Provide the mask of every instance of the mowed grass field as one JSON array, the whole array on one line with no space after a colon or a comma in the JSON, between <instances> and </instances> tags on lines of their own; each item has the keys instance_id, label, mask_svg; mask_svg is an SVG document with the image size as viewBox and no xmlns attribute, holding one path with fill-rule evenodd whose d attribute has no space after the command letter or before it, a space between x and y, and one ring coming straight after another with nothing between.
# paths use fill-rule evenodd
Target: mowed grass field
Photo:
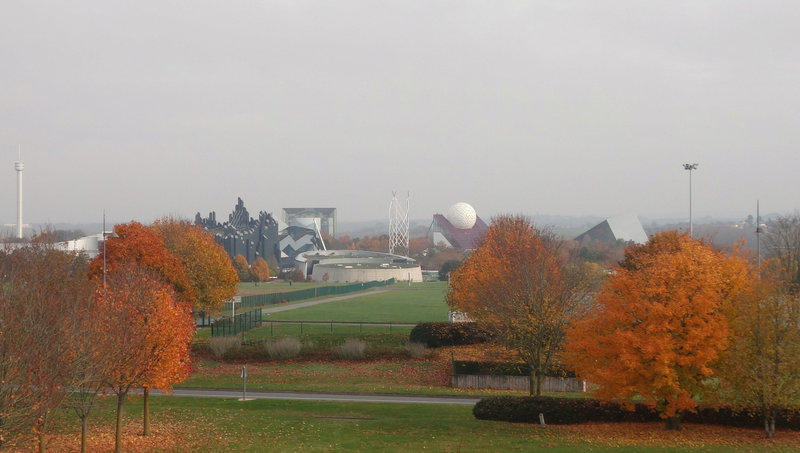
<instances>
[{"instance_id":1,"label":"mowed grass field","mask_svg":"<svg viewBox=\"0 0 800 453\"><path fill-rule=\"evenodd\" d=\"M446 282L432 282L430 283L398 283L387 287L387 291L359 296L355 298L270 314L269 319L282 320L372 322L387 322L410 323L447 321L448 307L444 300L447 288Z\"/></svg>"},{"instance_id":2,"label":"mowed grass field","mask_svg":"<svg viewBox=\"0 0 800 453\"><path fill-rule=\"evenodd\" d=\"M168 397L151 397L151 436L141 437L141 397L131 397L125 408L123 450L127 452L229 452L338 452L342 451L381 452L534 452L756 452L765 451L786 452L797 451L800 441L798 433L780 432L774 441L766 441L758 429L732 429L687 424L681 432L665 431L660 423L644 424L548 426L482 421L474 418L468 406L256 400ZM107 452L113 449L114 398L105 399L90 419L89 452ZM51 422L48 437L48 452L78 451L79 446L79 421L71 412L59 411ZM18 451L31 451L28 446Z\"/></svg>"}]
</instances>

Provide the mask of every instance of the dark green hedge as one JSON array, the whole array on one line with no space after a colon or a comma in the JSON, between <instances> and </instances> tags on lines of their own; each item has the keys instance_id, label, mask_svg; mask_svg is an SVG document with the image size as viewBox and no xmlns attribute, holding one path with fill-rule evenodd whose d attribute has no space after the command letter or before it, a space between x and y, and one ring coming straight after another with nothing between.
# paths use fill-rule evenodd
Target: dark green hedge
<instances>
[{"instance_id":1,"label":"dark green hedge","mask_svg":"<svg viewBox=\"0 0 800 453\"><path fill-rule=\"evenodd\" d=\"M627 411L615 403L607 403L596 399L540 397L491 397L482 399L474 406L473 411L474 416L479 419L529 423L539 423L539 413L544 414L545 422L556 424L575 424L589 422L647 422L660 420L657 413L650 411L644 404L637 404L634 411Z\"/></svg>"},{"instance_id":2,"label":"dark green hedge","mask_svg":"<svg viewBox=\"0 0 800 453\"><path fill-rule=\"evenodd\" d=\"M409 337L409 342L424 343L428 347L435 347L474 344L490 341L491 337L487 330L481 327L475 322L456 323L440 322L432 322L430 323L421 323L415 326L412 330Z\"/></svg>"},{"instance_id":3,"label":"dark green hedge","mask_svg":"<svg viewBox=\"0 0 800 453\"><path fill-rule=\"evenodd\" d=\"M480 400L473 408L473 414L477 419L529 423L539 423L539 413L544 414L545 422L556 424L576 424L590 422L651 422L660 420L659 415L641 403L635 404L633 411L626 410L616 403L587 398L523 397L491 397ZM739 410L729 407L706 407L700 406L696 413L685 413L682 418L684 422L702 424L759 428L763 426L763 420L758 416L746 410ZM800 430L800 411L785 409L780 412L776 425L784 429Z\"/></svg>"},{"instance_id":4,"label":"dark green hedge","mask_svg":"<svg viewBox=\"0 0 800 453\"><path fill-rule=\"evenodd\" d=\"M454 374L470 375L496 375L519 376L530 376L530 365L523 363L495 362L463 361L453 361L453 370ZM555 367L545 373L546 376L557 377L575 377L574 372Z\"/></svg>"}]
</instances>

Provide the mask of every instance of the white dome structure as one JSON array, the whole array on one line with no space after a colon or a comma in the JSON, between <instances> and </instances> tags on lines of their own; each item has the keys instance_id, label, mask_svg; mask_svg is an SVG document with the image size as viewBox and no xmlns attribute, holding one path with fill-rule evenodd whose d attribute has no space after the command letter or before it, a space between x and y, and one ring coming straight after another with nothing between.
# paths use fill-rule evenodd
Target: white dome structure
<instances>
[{"instance_id":1,"label":"white dome structure","mask_svg":"<svg viewBox=\"0 0 800 453\"><path fill-rule=\"evenodd\" d=\"M464 230L470 229L474 227L477 219L477 215L475 209L467 203L463 202L458 202L450 207L445 217L454 227Z\"/></svg>"}]
</instances>

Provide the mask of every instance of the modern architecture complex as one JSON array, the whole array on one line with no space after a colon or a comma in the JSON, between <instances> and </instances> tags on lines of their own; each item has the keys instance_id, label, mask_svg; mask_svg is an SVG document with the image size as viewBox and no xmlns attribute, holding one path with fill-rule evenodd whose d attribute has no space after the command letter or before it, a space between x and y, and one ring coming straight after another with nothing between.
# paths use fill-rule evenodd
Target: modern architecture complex
<instances>
[{"instance_id":1,"label":"modern architecture complex","mask_svg":"<svg viewBox=\"0 0 800 453\"><path fill-rule=\"evenodd\" d=\"M451 206L445 215L439 214L434 214L433 221L429 230L429 237L435 245L443 245L464 250L471 250L476 248L488 229L488 225L479 217L472 206L462 201Z\"/></svg>"}]
</instances>

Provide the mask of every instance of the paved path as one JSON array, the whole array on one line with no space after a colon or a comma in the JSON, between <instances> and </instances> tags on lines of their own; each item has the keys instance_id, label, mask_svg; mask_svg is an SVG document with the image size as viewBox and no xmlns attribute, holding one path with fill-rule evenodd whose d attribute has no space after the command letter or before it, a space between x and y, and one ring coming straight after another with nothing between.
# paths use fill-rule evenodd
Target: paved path
<instances>
[{"instance_id":1,"label":"paved path","mask_svg":"<svg viewBox=\"0 0 800 453\"><path fill-rule=\"evenodd\" d=\"M481 398L475 397L441 396L413 395L352 394L305 392L281 392L247 391L245 396L249 399L263 399L309 401L354 402L377 403L428 404L468 405L473 406ZM172 391L174 396L185 397L230 398L242 398L242 391L228 389L224 390L176 388Z\"/></svg>"},{"instance_id":2,"label":"paved path","mask_svg":"<svg viewBox=\"0 0 800 453\"><path fill-rule=\"evenodd\" d=\"M340 296L303 302L295 303L288 305L283 305L262 309L262 315L292 310L294 309L312 306L332 302L356 298L369 295L372 295L393 290L392 288L386 287L380 287L367 291L347 294Z\"/></svg>"}]
</instances>

